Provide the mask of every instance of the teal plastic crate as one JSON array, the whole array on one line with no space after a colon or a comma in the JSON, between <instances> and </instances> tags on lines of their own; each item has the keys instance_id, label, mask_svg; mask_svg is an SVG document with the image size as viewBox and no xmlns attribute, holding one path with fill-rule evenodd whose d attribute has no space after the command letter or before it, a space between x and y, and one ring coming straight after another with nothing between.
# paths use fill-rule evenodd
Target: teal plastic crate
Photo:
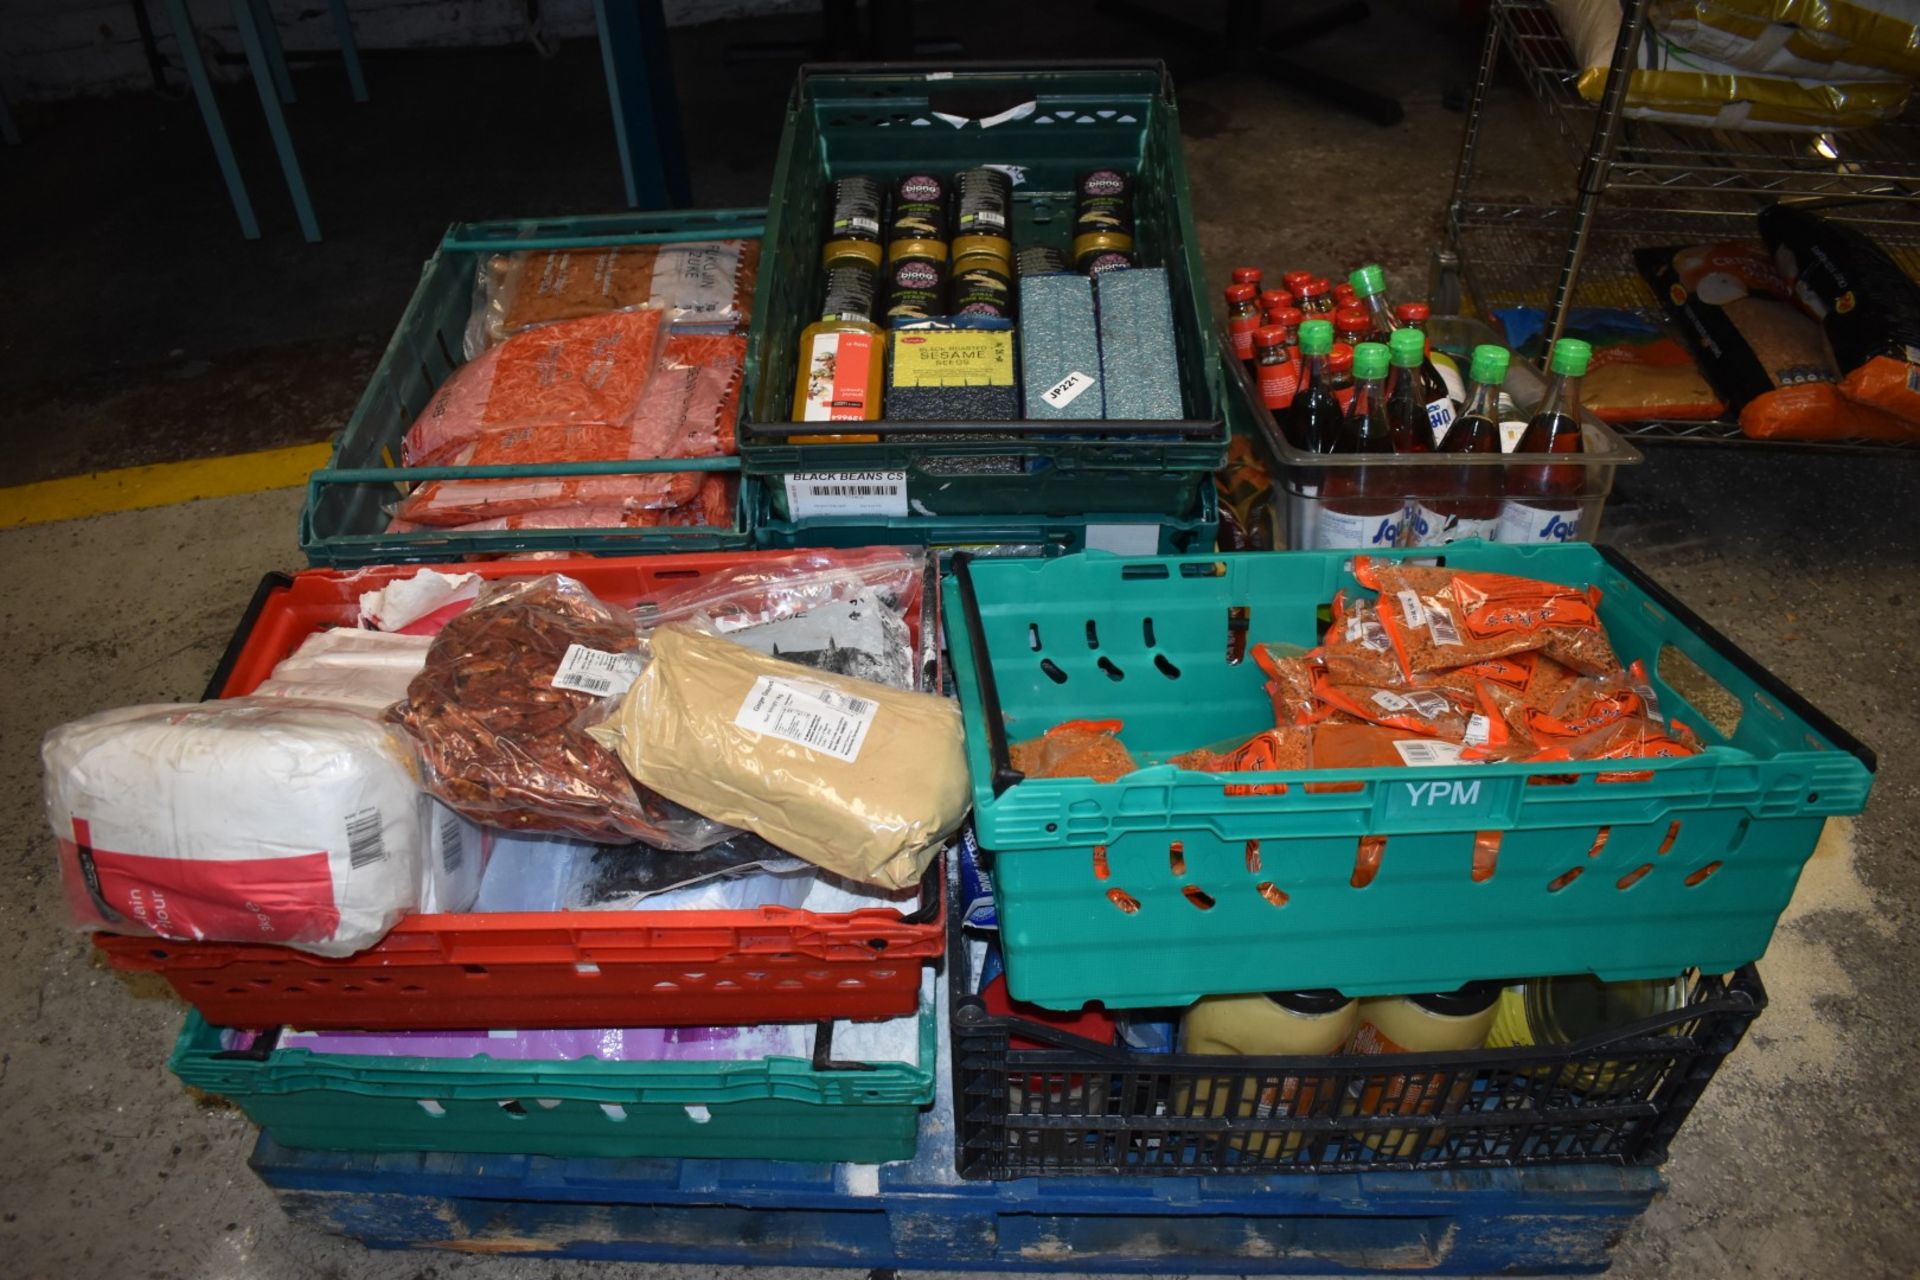
<instances>
[{"instance_id":1,"label":"teal plastic crate","mask_svg":"<svg viewBox=\"0 0 1920 1280\"><path fill-rule=\"evenodd\" d=\"M1072 516L1091 511L1159 514L1192 511L1198 492L1227 458L1221 384L1171 80L1159 61L1063 64L803 67L788 108L775 176L752 329L740 455L748 472L777 478L769 493L774 518L791 518L779 475L814 472L903 471L914 517L1007 514ZM1074 177L1090 167L1115 166L1137 173L1135 249L1144 264L1169 271L1185 419L1173 421L862 422L838 429L881 437L874 442L793 443L789 435L821 435L821 425L790 422L800 332L818 314L825 195L830 179L851 175L894 176L931 167L945 174L986 163L1019 167L1010 232L1016 245L1071 246Z\"/></svg>"},{"instance_id":2,"label":"teal plastic crate","mask_svg":"<svg viewBox=\"0 0 1920 1280\"><path fill-rule=\"evenodd\" d=\"M637 474L650 472L739 471L739 458L597 462L455 468L398 466L402 439L439 386L464 362L461 343L472 306L477 264L488 254L511 251L761 237L766 222L763 209L617 214L613 215L454 224L422 271L421 280L366 390L341 434L327 467L312 474L300 523L300 548L316 568L459 560L468 556L550 551L629 555L742 548L750 543L749 513L743 500L731 526L536 530L461 533L443 529L388 534L389 510L414 484L429 480Z\"/></svg>"},{"instance_id":3,"label":"teal plastic crate","mask_svg":"<svg viewBox=\"0 0 1920 1280\"><path fill-rule=\"evenodd\" d=\"M953 671L965 717L978 839L990 855L1011 994L1044 1007L1181 1005L1207 993L1330 987L1355 995L1446 990L1472 980L1587 972L1612 980L1729 972L1761 956L1828 816L1859 813L1871 787L1874 755L1610 549L1574 544L1536 548L1456 543L1437 558L1447 565L1601 588L1601 617L1623 662L1643 660L1665 711L1700 731L1703 755L1669 760L1489 765L1212 775L1155 764L1105 786L1085 779L1022 779L1008 766L1006 746L1076 717L1118 718L1135 757L1152 760L1271 727L1271 707L1252 657L1231 661L1236 609L1246 608L1244 642L1315 643L1317 607L1354 583L1347 551L1141 559L1085 555L1049 560L960 560L944 587ZM1724 733L1669 682L1682 657L1740 710ZM1352 883L1362 838L1386 837L1375 876L1361 888ZM1482 833L1499 844L1493 876L1477 882L1470 875ZM1233 786L1284 783L1282 795L1231 795Z\"/></svg>"},{"instance_id":4,"label":"teal plastic crate","mask_svg":"<svg viewBox=\"0 0 1920 1280\"><path fill-rule=\"evenodd\" d=\"M229 1098L277 1142L290 1147L367 1152L416 1151L602 1157L740 1158L875 1163L912 1158L919 1114L934 1098L938 1029L934 1002L922 999L917 1063L836 1063L824 1033L813 1060L779 1057L739 1062L607 1062L594 1059L546 1062L323 1054L300 1048L230 1051L222 1049L221 1030L190 1011L168 1063L185 1084Z\"/></svg>"},{"instance_id":5,"label":"teal plastic crate","mask_svg":"<svg viewBox=\"0 0 1920 1280\"><path fill-rule=\"evenodd\" d=\"M858 547L874 545L920 545L944 549L990 546L1029 546L1041 548L1043 554L1062 554L1087 550L1090 538L1097 547L1136 546L1132 540L1155 540L1157 554L1199 554L1213 549L1219 532L1218 496L1210 483L1201 489L1197 515L1183 519L1157 518L1130 512L1074 516L953 516L888 518L874 517L811 518L799 522L772 517L761 477L747 476L743 483L757 505L752 519L756 547L775 549L806 547Z\"/></svg>"}]
</instances>

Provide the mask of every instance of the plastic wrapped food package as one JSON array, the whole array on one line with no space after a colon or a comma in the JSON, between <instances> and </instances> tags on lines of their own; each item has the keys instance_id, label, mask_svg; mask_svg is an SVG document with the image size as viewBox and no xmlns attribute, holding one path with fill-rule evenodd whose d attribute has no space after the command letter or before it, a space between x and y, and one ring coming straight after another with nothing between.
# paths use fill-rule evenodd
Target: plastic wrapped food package
<instances>
[{"instance_id":1,"label":"plastic wrapped food package","mask_svg":"<svg viewBox=\"0 0 1920 1280\"><path fill-rule=\"evenodd\" d=\"M779 847L853 880L897 889L916 883L944 840L957 829L967 810L968 783L959 712L951 701L797 667L683 623L652 630L647 641L652 657L610 718L592 730L597 741L617 751L638 782L714 819L750 830Z\"/></svg>"},{"instance_id":2,"label":"plastic wrapped food package","mask_svg":"<svg viewBox=\"0 0 1920 1280\"><path fill-rule=\"evenodd\" d=\"M1826 220L1804 210L1777 204L1761 212L1759 226L1777 267L1792 287L1795 299L1821 324L1840 371L1839 391L1850 400L1897 416L1914 433L1920 433L1920 389L1916 389L1913 355L1920 351L1920 288L1875 242L1859 229Z\"/></svg>"},{"instance_id":3,"label":"plastic wrapped food package","mask_svg":"<svg viewBox=\"0 0 1920 1280\"><path fill-rule=\"evenodd\" d=\"M805 550L757 559L705 575L680 588L663 587L645 609L641 622L650 626L704 617L722 634L802 615L828 603L848 601L871 590L902 616L912 611L921 599L927 567L926 552L917 549L876 547L844 550Z\"/></svg>"},{"instance_id":4,"label":"plastic wrapped food package","mask_svg":"<svg viewBox=\"0 0 1920 1280\"><path fill-rule=\"evenodd\" d=\"M1705 128L1738 131L1833 131L1881 123L1899 117L1910 93L1907 81L1879 77L1849 80L1831 71L1808 79L1757 71L1687 51L1650 23L1634 55L1624 110L1629 117ZM1617 0L1552 0L1552 6L1580 71L1574 87L1586 99L1597 103L1603 94L1622 14Z\"/></svg>"},{"instance_id":5,"label":"plastic wrapped food package","mask_svg":"<svg viewBox=\"0 0 1920 1280\"><path fill-rule=\"evenodd\" d=\"M1410 676L1534 650L1581 673L1600 674L1619 666L1597 616L1598 591L1492 573L1466 572L1357 557L1353 571L1362 584L1380 592L1377 613L1404 671Z\"/></svg>"},{"instance_id":6,"label":"plastic wrapped food package","mask_svg":"<svg viewBox=\"0 0 1920 1280\"><path fill-rule=\"evenodd\" d=\"M1124 725L1120 720L1074 720L1055 725L1039 737L1011 744L1009 751L1012 768L1029 777L1085 777L1097 782L1112 782L1134 771L1139 766L1118 737Z\"/></svg>"},{"instance_id":7,"label":"plastic wrapped food package","mask_svg":"<svg viewBox=\"0 0 1920 1280\"><path fill-rule=\"evenodd\" d=\"M252 697L299 699L355 708L374 716L406 697L409 684L423 667L431 637L347 628L330 628L310 634L293 653L275 666L269 677L250 692Z\"/></svg>"},{"instance_id":8,"label":"plastic wrapped food package","mask_svg":"<svg viewBox=\"0 0 1920 1280\"><path fill-rule=\"evenodd\" d=\"M280 699L237 698L199 704L139 706L103 713L51 730L42 747L47 805L74 920L83 927L188 940L274 942L321 955L347 956L374 943L420 900L431 831L431 808L416 786L406 744L392 728L351 709Z\"/></svg>"},{"instance_id":9,"label":"plastic wrapped food package","mask_svg":"<svg viewBox=\"0 0 1920 1280\"><path fill-rule=\"evenodd\" d=\"M1570 312L1564 334L1590 343L1594 354L1582 386L1582 405L1610 424L1654 419L1700 421L1720 419L1728 410L1687 349L1641 312L1625 309L1576 307ZM1494 316L1509 347L1530 359L1544 360L1546 353L1546 314L1537 307L1496 308Z\"/></svg>"},{"instance_id":10,"label":"plastic wrapped food package","mask_svg":"<svg viewBox=\"0 0 1920 1280\"><path fill-rule=\"evenodd\" d=\"M466 445L492 429L535 426L620 426L630 420L653 377L664 334L661 312L654 308L578 319L518 335L456 369L439 388L410 429L403 446L404 466L452 464Z\"/></svg>"},{"instance_id":11,"label":"plastic wrapped food package","mask_svg":"<svg viewBox=\"0 0 1920 1280\"><path fill-rule=\"evenodd\" d=\"M1760 243L1735 241L1684 247L1648 247L1634 251L1639 269L1696 352L1705 373L1737 415L1743 433L1756 438L1905 438L1913 429L1902 419L1843 397L1837 385L1840 375L1820 326L1793 302L1791 288Z\"/></svg>"},{"instance_id":12,"label":"plastic wrapped food package","mask_svg":"<svg viewBox=\"0 0 1920 1280\"><path fill-rule=\"evenodd\" d=\"M1666 38L1690 50L1738 67L1815 79L1912 79L1920 76L1920 8L1911 0L1655 0L1648 17Z\"/></svg>"},{"instance_id":13,"label":"plastic wrapped food package","mask_svg":"<svg viewBox=\"0 0 1920 1280\"><path fill-rule=\"evenodd\" d=\"M674 333L665 340L649 380L614 416L601 420L536 420L472 429L442 418L429 421L433 405L408 437L409 459L461 466L714 457L732 455L745 354L744 336ZM732 525L737 478L713 473L653 471L610 475L432 481L421 484L395 508L396 527L521 528ZM541 332L571 332L575 325L564 323Z\"/></svg>"},{"instance_id":14,"label":"plastic wrapped food package","mask_svg":"<svg viewBox=\"0 0 1920 1280\"><path fill-rule=\"evenodd\" d=\"M634 783L618 759L589 735L584 724L597 718L596 706L630 680L638 638L630 616L599 601L581 584L557 574L499 584L441 630L428 653L425 669L390 714L412 735L425 766L427 786L436 797L472 820L503 829L560 832L615 844L639 839L670 848L698 849L724 838L727 827L682 812Z\"/></svg>"},{"instance_id":15,"label":"plastic wrapped food package","mask_svg":"<svg viewBox=\"0 0 1920 1280\"><path fill-rule=\"evenodd\" d=\"M535 326L643 307L659 308L675 328L744 330L750 321L760 250L759 240L711 240L659 245L651 244L501 253L482 260L477 270L475 302L465 338L465 354L470 360L513 335Z\"/></svg>"}]
</instances>

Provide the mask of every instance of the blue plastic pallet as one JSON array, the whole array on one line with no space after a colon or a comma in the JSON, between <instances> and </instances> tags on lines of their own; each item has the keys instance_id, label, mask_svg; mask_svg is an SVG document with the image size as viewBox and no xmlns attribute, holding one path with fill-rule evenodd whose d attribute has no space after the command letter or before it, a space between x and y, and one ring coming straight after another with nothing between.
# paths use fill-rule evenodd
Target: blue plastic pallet
<instances>
[{"instance_id":1,"label":"blue plastic pallet","mask_svg":"<svg viewBox=\"0 0 1920 1280\"><path fill-rule=\"evenodd\" d=\"M1126 1179L1080 1178L963 1183L953 1173L950 1110L923 1117L920 1154L914 1162L877 1167L718 1160L619 1160L440 1154L365 1154L293 1151L261 1138L250 1162L293 1221L377 1247L688 1264L1159 1274L1561 1274L1603 1271L1610 1248L1663 1186L1657 1171L1590 1166L1449 1172Z\"/></svg>"}]
</instances>

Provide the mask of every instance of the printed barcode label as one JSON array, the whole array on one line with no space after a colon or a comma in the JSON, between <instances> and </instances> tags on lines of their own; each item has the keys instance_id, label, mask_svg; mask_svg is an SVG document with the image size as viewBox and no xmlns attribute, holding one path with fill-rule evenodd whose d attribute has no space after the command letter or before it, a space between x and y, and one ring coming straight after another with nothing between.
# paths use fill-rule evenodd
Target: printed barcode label
<instances>
[{"instance_id":1,"label":"printed barcode label","mask_svg":"<svg viewBox=\"0 0 1920 1280\"><path fill-rule=\"evenodd\" d=\"M1055 384L1040 394L1047 404L1056 409L1063 409L1094 385L1094 380L1090 375L1076 370L1069 373Z\"/></svg>"},{"instance_id":2,"label":"printed barcode label","mask_svg":"<svg viewBox=\"0 0 1920 1280\"><path fill-rule=\"evenodd\" d=\"M631 652L615 653L597 650L576 643L569 646L551 681L552 688L579 691L602 697L624 694L638 676L642 666L639 654Z\"/></svg>"},{"instance_id":3,"label":"printed barcode label","mask_svg":"<svg viewBox=\"0 0 1920 1280\"><path fill-rule=\"evenodd\" d=\"M1403 589L1396 594L1406 623L1409 627L1417 628L1426 624L1426 611L1418 594L1411 589Z\"/></svg>"},{"instance_id":4,"label":"printed barcode label","mask_svg":"<svg viewBox=\"0 0 1920 1280\"><path fill-rule=\"evenodd\" d=\"M1365 621L1357 614L1348 616L1346 620L1344 638L1349 643L1360 641L1365 631Z\"/></svg>"},{"instance_id":5,"label":"printed barcode label","mask_svg":"<svg viewBox=\"0 0 1920 1280\"><path fill-rule=\"evenodd\" d=\"M1658 721L1662 719L1659 699L1657 694L1650 684L1635 683L1631 687L1634 693L1640 697L1646 716L1654 721Z\"/></svg>"},{"instance_id":6,"label":"printed barcode label","mask_svg":"<svg viewBox=\"0 0 1920 1280\"><path fill-rule=\"evenodd\" d=\"M1408 694L1404 700L1407 705L1412 707L1422 717L1433 719L1445 713L1448 708L1447 700L1440 695L1429 691L1419 691Z\"/></svg>"},{"instance_id":7,"label":"printed barcode label","mask_svg":"<svg viewBox=\"0 0 1920 1280\"><path fill-rule=\"evenodd\" d=\"M1488 742L1490 735L1490 720L1484 713L1475 713L1470 717L1463 736L1464 744L1468 746L1481 746Z\"/></svg>"},{"instance_id":8,"label":"printed barcode label","mask_svg":"<svg viewBox=\"0 0 1920 1280\"><path fill-rule=\"evenodd\" d=\"M357 870L385 859L384 830L380 810L376 807L358 811L347 818L346 825L348 840L350 869Z\"/></svg>"},{"instance_id":9,"label":"printed barcode label","mask_svg":"<svg viewBox=\"0 0 1920 1280\"><path fill-rule=\"evenodd\" d=\"M842 472L796 473L783 477L787 497L789 518L797 520L818 517L855 516L905 517L908 513L907 477L905 471L877 471L873 472Z\"/></svg>"},{"instance_id":10,"label":"printed barcode label","mask_svg":"<svg viewBox=\"0 0 1920 1280\"><path fill-rule=\"evenodd\" d=\"M816 685L806 685L760 675L734 718L734 725L751 732L773 736L851 763L856 759L878 711L876 702Z\"/></svg>"},{"instance_id":11,"label":"printed barcode label","mask_svg":"<svg viewBox=\"0 0 1920 1280\"><path fill-rule=\"evenodd\" d=\"M1461 638L1451 619L1450 612L1443 606L1435 604L1428 608L1428 619L1429 627L1434 643L1443 646L1462 646Z\"/></svg>"},{"instance_id":12,"label":"printed barcode label","mask_svg":"<svg viewBox=\"0 0 1920 1280\"><path fill-rule=\"evenodd\" d=\"M1514 452L1528 425L1524 420L1509 419L1498 422L1498 430L1502 452Z\"/></svg>"},{"instance_id":13,"label":"printed barcode label","mask_svg":"<svg viewBox=\"0 0 1920 1280\"><path fill-rule=\"evenodd\" d=\"M1464 748L1462 744L1429 739L1396 740L1393 745L1405 764L1416 767L1458 764Z\"/></svg>"},{"instance_id":14,"label":"printed barcode label","mask_svg":"<svg viewBox=\"0 0 1920 1280\"><path fill-rule=\"evenodd\" d=\"M449 810L442 814L439 825L439 833L444 871L449 875L456 874L464 863L465 849L463 822L457 814Z\"/></svg>"},{"instance_id":15,"label":"printed barcode label","mask_svg":"<svg viewBox=\"0 0 1920 1280\"><path fill-rule=\"evenodd\" d=\"M1379 690L1372 694L1372 701L1377 705L1390 712L1396 712L1404 710L1410 705L1409 699L1387 690Z\"/></svg>"}]
</instances>

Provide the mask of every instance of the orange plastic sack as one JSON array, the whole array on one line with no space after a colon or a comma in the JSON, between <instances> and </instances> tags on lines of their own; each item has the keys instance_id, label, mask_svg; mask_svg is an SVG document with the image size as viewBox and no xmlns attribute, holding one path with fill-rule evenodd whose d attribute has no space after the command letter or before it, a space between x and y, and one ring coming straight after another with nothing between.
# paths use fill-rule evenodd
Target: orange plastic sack
<instances>
[{"instance_id":1,"label":"orange plastic sack","mask_svg":"<svg viewBox=\"0 0 1920 1280\"><path fill-rule=\"evenodd\" d=\"M1010 761L1014 769L1032 778L1085 777L1098 782L1112 782L1136 770L1138 765L1117 737L1124 724L1117 720L1093 721L1075 720L1056 725L1040 737L1013 744L1010 748Z\"/></svg>"},{"instance_id":2,"label":"orange plastic sack","mask_svg":"<svg viewBox=\"0 0 1920 1280\"><path fill-rule=\"evenodd\" d=\"M1356 557L1354 571L1361 583L1380 592L1378 615L1407 677L1535 650L1583 674L1600 674L1619 666L1598 618L1599 591L1593 587L1579 588L1501 574L1468 572Z\"/></svg>"},{"instance_id":3,"label":"orange plastic sack","mask_svg":"<svg viewBox=\"0 0 1920 1280\"><path fill-rule=\"evenodd\" d=\"M1911 440L1919 429L1911 422L1849 397L1848 384L1854 384L1863 399L1878 395L1872 380L1881 375L1873 365L1891 366L1890 376L1897 376L1899 384L1904 387L1907 367L1904 362L1876 361L1864 366L1840 384L1823 381L1784 386L1756 397L1742 408L1737 419L1743 434L1758 439L1834 440L1843 439Z\"/></svg>"},{"instance_id":4,"label":"orange plastic sack","mask_svg":"<svg viewBox=\"0 0 1920 1280\"><path fill-rule=\"evenodd\" d=\"M749 322L759 260L759 240L713 240L660 245L648 244L501 253L483 262L478 275L476 304L466 337L468 357L519 332L535 326L642 307L661 308L672 326L745 330Z\"/></svg>"}]
</instances>

